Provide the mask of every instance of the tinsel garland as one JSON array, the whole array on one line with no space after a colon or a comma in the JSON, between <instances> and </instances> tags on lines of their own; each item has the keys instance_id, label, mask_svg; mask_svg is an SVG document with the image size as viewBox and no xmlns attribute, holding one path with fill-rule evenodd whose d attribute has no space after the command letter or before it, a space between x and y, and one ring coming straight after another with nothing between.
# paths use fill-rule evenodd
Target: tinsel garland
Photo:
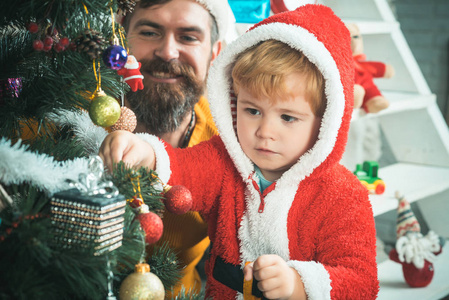
<instances>
[{"instance_id":1,"label":"tinsel garland","mask_svg":"<svg viewBox=\"0 0 449 300\"><path fill-rule=\"evenodd\" d=\"M84 146L85 152L88 155L96 155L98 152L102 142L108 133L103 127L98 126L93 123L87 111L80 111L66 110L62 109L57 112L47 114L47 118L52 120L56 124L62 127L65 126L71 126L76 139Z\"/></svg>"},{"instance_id":2,"label":"tinsel garland","mask_svg":"<svg viewBox=\"0 0 449 300\"><path fill-rule=\"evenodd\" d=\"M4 138L0 138L0 182L7 185L19 185L24 183L31 184L41 189L50 195L59 191L64 190L69 188L69 184L66 180L78 181L79 174L88 172L88 158L79 158L62 162L55 161L52 157L45 154L39 154L28 150L28 146L24 145L19 141L14 144Z\"/></svg>"}]
</instances>

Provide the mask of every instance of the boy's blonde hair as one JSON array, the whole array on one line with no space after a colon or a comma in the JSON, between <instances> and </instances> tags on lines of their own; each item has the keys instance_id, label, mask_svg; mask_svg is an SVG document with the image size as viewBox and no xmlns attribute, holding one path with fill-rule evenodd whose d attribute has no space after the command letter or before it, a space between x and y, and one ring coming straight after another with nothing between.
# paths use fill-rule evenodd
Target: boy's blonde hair
<instances>
[{"instance_id":1,"label":"boy's blonde hair","mask_svg":"<svg viewBox=\"0 0 449 300\"><path fill-rule=\"evenodd\" d=\"M257 97L262 96L268 97L273 101L274 96L278 96L282 99L288 100L290 95L285 86L285 77L296 72L305 75L307 80L306 91L307 99L315 116L319 117L323 116L326 105L324 90L324 78L315 65L310 62L301 52L293 48L282 42L275 40L267 40L251 47L238 55L232 70L233 88L237 95L239 87L244 86L253 95Z\"/></svg>"}]
</instances>

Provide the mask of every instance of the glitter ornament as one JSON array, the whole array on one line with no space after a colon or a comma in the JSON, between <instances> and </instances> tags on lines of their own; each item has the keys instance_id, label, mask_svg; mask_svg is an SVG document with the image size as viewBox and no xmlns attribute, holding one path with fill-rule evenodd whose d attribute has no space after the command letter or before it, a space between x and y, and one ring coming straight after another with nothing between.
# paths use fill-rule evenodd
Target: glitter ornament
<instances>
[{"instance_id":1,"label":"glitter ornament","mask_svg":"<svg viewBox=\"0 0 449 300\"><path fill-rule=\"evenodd\" d=\"M190 191L185 187L181 185L177 185L173 186L166 185L164 188L164 196L165 200L164 201L166 209L170 212L178 215L183 214L187 212L191 209L192 205L192 196Z\"/></svg>"},{"instance_id":2,"label":"glitter ornament","mask_svg":"<svg viewBox=\"0 0 449 300\"><path fill-rule=\"evenodd\" d=\"M150 244L150 245L155 243L161 238L163 231L163 223L160 217L156 214L152 212L149 212L145 213L141 213L136 216L136 217L140 222L141 226L145 233L145 239L146 243Z\"/></svg>"},{"instance_id":3,"label":"glitter ornament","mask_svg":"<svg viewBox=\"0 0 449 300\"><path fill-rule=\"evenodd\" d=\"M118 45L111 45L104 51L102 56L103 60L103 61L107 67L114 70L118 70L123 68L127 61L127 59L128 55L126 49Z\"/></svg>"},{"instance_id":4,"label":"glitter ornament","mask_svg":"<svg viewBox=\"0 0 449 300\"><path fill-rule=\"evenodd\" d=\"M0 102L2 102L3 98L6 97L18 98L19 97L22 90L22 78L9 78L4 80L0 80Z\"/></svg>"},{"instance_id":5,"label":"glitter ornament","mask_svg":"<svg viewBox=\"0 0 449 300\"><path fill-rule=\"evenodd\" d=\"M89 110L89 115L92 120L95 124L103 127L107 127L111 126L116 123L120 116L120 106L117 100L110 96L107 96L100 88L95 94L90 105Z\"/></svg>"},{"instance_id":6,"label":"glitter ornament","mask_svg":"<svg viewBox=\"0 0 449 300\"><path fill-rule=\"evenodd\" d=\"M121 108L121 114L119 119L115 124L111 126L111 130L113 131L120 130L125 130L130 132L134 131L137 125L137 121L136 116L132 110L124 106L122 107Z\"/></svg>"},{"instance_id":7,"label":"glitter ornament","mask_svg":"<svg viewBox=\"0 0 449 300\"><path fill-rule=\"evenodd\" d=\"M149 300L163 300L165 296L165 292L164 287L160 279L154 274L150 272L150 266L145 263L137 264L133 273L127 276L120 286L119 295L120 300L142 299Z\"/></svg>"}]
</instances>

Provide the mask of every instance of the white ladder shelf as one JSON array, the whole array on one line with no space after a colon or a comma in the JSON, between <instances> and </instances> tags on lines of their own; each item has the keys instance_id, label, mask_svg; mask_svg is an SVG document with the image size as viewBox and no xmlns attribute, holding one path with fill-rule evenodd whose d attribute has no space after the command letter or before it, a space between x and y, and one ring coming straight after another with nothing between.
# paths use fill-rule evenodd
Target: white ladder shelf
<instances>
[{"instance_id":1,"label":"white ladder shelf","mask_svg":"<svg viewBox=\"0 0 449 300\"><path fill-rule=\"evenodd\" d=\"M430 228L442 237L449 238L449 221L447 217L449 210L449 130L437 105L435 96L430 90L392 12L387 0L320 0L319 3L329 6L344 22L357 24L363 36L365 53L370 61L381 61L393 65L395 72L394 77L389 79L376 79L376 84L390 103L390 107L376 114L366 114L358 110L354 111L351 127L362 126L358 133L355 127L355 137L359 139L363 132L364 123L373 120L378 122L393 153L397 162L379 169L379 176L386 182L386 192L381 195L371 195L370 198L375 216L397 209L398 201L394 196L396 191L400 191L410 203L417 202L424 216ZM403 277L401 265L389 260L384 261L379 264L380 293L378 299L440 299L449 293L449 247L447 245L434 264L435 274L430 286L423 288L412 288L407 285ZM360 141L348 141L348 149L342 162L351 170L355 170L355 163L363 163L364 157ZM438 223L433 222L440 218Z\"/></svg>"}]
</instances>

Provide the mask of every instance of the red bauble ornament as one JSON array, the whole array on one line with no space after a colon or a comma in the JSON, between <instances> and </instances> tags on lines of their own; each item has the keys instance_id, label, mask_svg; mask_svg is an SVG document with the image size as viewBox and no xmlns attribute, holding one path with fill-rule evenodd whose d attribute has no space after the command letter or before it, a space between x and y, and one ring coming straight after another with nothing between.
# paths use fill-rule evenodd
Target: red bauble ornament
<instances>
[{"instance_id":1,"label":"red bauble ornament","mask_svg":"<svg viewBox=\"0 0 449 300\"><path fill-rule=\"evenodd\" d=\"M40 40L34 40L33 43L33 48L37 51L42 51L44 47L44 45L42 41Z\"/></svg>"},{"instance_id":2,"label":"red bauble ornament","mask_svg":"<svg viewBox=\"0 0 449 300\"><path fill-rule=\"evenodd\" d=\"M43 47L43 51L47 52L51 50L52 49L52 45L44 45Z\"/></svg>"},{"instance_id":3,"label":"red bauble ornament","mask_svg":"<svg viewBox=\"0 0 449 300\"><path fill-rule=\"evenodd\" d=\"M61 45L62 46L65 48L67 48L69 46L70 42L69 38L65 37L64 37L62 38L61 38L59 42Z\"/></svg>"},{"instance_id":4,"label":"red bauble ornament","mask_svg":"<svg viewBox=\"0 0 449 300\"><path fill-rule=\"evenodd\" d=\"M43 41L43 42L45 46L49 46L50 44L50 47L53 43L53 38L49 36L46 36Z\"/></svg>"},{"instance_id":5,"label":"red bauble ornament","mask_svg":"<svg viewBox=\"0 0 449 300\"><path fill-rule=\"evenodd\" d=\"M190 211L193 202L191 192L185 187L181 185L177 185L173 186L166 185L164 188L165 206L168 211L172 213L180 215Z\"/></svg>"},{"instance_id":6,"label":"red bauble ornament","mask_svg":"<svg viewBox=\"0 0 449 300\"><path fill-rule=\"evenodd\" d=\"M37 33L39 29L39 28L38 24L34 22L30 22L27 26L28 31L31 33Z\"/></svg>"},{"instance_id":7,"label":"red bauble ornament","mask_svg":"<svg viewBox=\"0 0 449 300\"><path fill-rule=\"evenodd\" d=\"M137 121L136 116L132 110L124 106L122 107L121 108L121 114L119 119L115 124L111 126L111 130L113 131L120 130L125 130L130 132L134 131L137 125Z\"/></svg>"},{"instance_id":8,"label":"red bauble ornament","mask_svg":"<svg viewBox=\"0 0 449 300\"><path fill-rule=\"evenodd\" d=\"M137 215L136 217L140 222L141 226L145 233L145 239L146 243L150 244L154 244L155 243L161 238L163 231L163 223L161 218L156 214L152 212L147 212L149 213L142 213Z\"/></svg>"},{"instance_id":9,"label":"red bauble ornament","mask_svg":"<svg viewBox=\"0 0 449 300\"><path fill-rule=\"evenodd\" d=\"M56 52L60 52L64 50L64 47L59 43L58 43L54 45L54 49Z\"/></svg>"}]
</instances>

